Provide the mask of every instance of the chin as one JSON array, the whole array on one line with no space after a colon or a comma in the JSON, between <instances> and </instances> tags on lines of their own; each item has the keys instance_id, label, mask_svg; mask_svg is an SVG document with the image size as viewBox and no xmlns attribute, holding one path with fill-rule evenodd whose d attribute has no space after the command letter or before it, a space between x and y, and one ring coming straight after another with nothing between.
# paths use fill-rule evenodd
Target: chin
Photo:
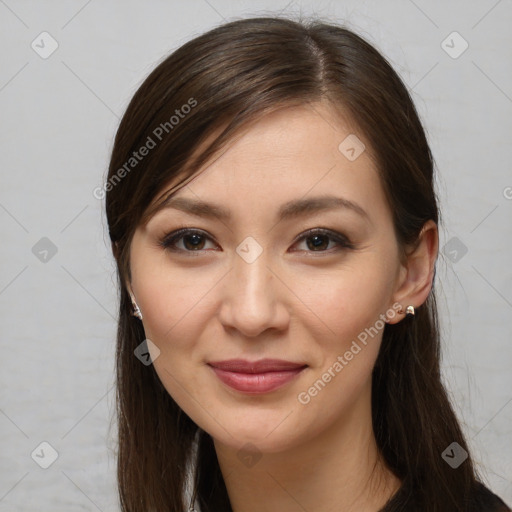
<instances>
[{"instance_id":1,"label":"chin","mask_svg":"<svg viewBox=\"0 0 512 512\"><path fill-rule=\"evenodd\" d=\"M254 445L259 452L266 453L279 453L292 448L312 435L314 427L309 428L307 433L303 430L308 426L303 422L297 421L291 408L275 410L271 413L267 414L254 410L253 414L248 413L241 418L242 411L238 410L237 417L232 417L227 413L221 413L218 417L223 418L221 426L208 420L208 424L201 427L217 442L236 450L244 449L244 445Z\"/></svg>"}]
</instances>

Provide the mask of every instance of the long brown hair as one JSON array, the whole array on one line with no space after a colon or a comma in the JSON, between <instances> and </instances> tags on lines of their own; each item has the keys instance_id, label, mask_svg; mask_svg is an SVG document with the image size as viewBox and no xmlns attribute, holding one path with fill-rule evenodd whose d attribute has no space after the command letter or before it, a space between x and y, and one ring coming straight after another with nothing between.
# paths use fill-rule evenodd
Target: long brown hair
<instances>
[{"instance_id":1,"label":"long brown hair","mask_svg":"<svg viewBox=\"0 0 512 512\"><path fill-rule=\"evenodd\" d=\"M324 101L348 114L368 140L392 214L397 242L402 254L415 243L424 224L431 219L439 225L440 220L434 185L434 163L422 124L407 89L385 58L369 43L347 28L318 20L298 21L282 18L263 17L238 20L220 26L188 42L164 59L148 76L130 101L116 134L105 191L108 226L118 270L120 298L117 351L118 481L122 511L182 512L187 509L185 486L188 468L193 468L196 496L202 512L228 512L231 508L211 437L201 429L180 409L161 383L152 365L144 366L133 354L145 336L141 322L131 315L132 307L126 284L130 277L129 254L132 236L137 226L152 214L148 208L172 179L183 178L169 193L178 190L246 125L269 112L287 106ZM470 452L442 382L440 370L440 340L434 288L425 303L417 308L415 317L385 327L380 352L373 373L372 414L375 437L385 462L404 484L384 510L470 512L478 482L470 456L455 470L440 455L453 441ZM132 161L133 153L146 146L145 157ZM205 142L211 142L199 154L196 149ZM193 448L195 438L198 442L197 454Z\"/></svg>"}]
</instances>

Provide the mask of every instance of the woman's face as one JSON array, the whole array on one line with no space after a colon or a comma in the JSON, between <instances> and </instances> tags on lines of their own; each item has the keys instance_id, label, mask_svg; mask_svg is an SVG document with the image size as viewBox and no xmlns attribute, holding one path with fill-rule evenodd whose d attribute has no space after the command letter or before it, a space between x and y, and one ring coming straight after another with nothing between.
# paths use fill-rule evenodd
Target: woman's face
<instances>
[{"instance_id":1,"label":"woman's face","mask_svg":"<svg viewBox=\"0 0 512 512\"><path fill-rule=\"evenodd\" d=\"M385 316L394 317L396 305L394 296L402 276L392 218L374 166L366 150L359 146L365 135L358 133L359 144L348 127L323 104L283 109L256 122L216 160L170 199L182 201L158 211L145 226L137 229L131 247L131 290L142 312L146 336L160 351L152 364L168 392L191 419L220 443L238 448L250 442L264 452L279 452L335 428L352 415L369 413L371 374L380 346ZM293 364L271 363L251 366L265 358ZM184 227L193 231L173 237L173 233ZM229 360L245 360L245 365Z\"/></svg>"}]
</instances>

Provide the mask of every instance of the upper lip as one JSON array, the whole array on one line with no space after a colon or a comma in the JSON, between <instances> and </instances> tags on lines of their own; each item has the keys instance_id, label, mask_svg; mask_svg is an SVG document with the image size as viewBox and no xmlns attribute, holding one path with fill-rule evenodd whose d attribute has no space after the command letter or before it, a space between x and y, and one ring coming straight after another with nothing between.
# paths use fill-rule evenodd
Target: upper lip
<instances>
[{"instance_id":1,"label":"upper lip","mask_svg":"<svg viewBox=\"0 0 512 512\"><path fill-rule=\"evenodd\" d=\"M249 361L241 359L233 359L221 361L208 362L209 365L222 370L243 373L262 373L276 371L287 371L301 368L307 366L305 363L296 363L284 360L274 359L267 359L269 358L255 361Z\"/></svg>"}]
</instances>

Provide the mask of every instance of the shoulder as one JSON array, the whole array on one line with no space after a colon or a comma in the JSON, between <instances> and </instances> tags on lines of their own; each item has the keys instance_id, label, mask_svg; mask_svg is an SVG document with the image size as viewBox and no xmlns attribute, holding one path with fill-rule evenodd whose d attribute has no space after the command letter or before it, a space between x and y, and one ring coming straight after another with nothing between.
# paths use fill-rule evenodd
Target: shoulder
<instances>
[{"instance_id":1,"label":"shoulder","mask_svg":"<svg viewBox=\"0 0 512 512\"><path fill-rule=\"evenodd\" d=\"M482 483L478 483L476 489L474 502L475 506L474 511L477 512L511 512L511 509L506 505L504 501L495 494L488 488Z\"/></svg>"}]
</instances>

